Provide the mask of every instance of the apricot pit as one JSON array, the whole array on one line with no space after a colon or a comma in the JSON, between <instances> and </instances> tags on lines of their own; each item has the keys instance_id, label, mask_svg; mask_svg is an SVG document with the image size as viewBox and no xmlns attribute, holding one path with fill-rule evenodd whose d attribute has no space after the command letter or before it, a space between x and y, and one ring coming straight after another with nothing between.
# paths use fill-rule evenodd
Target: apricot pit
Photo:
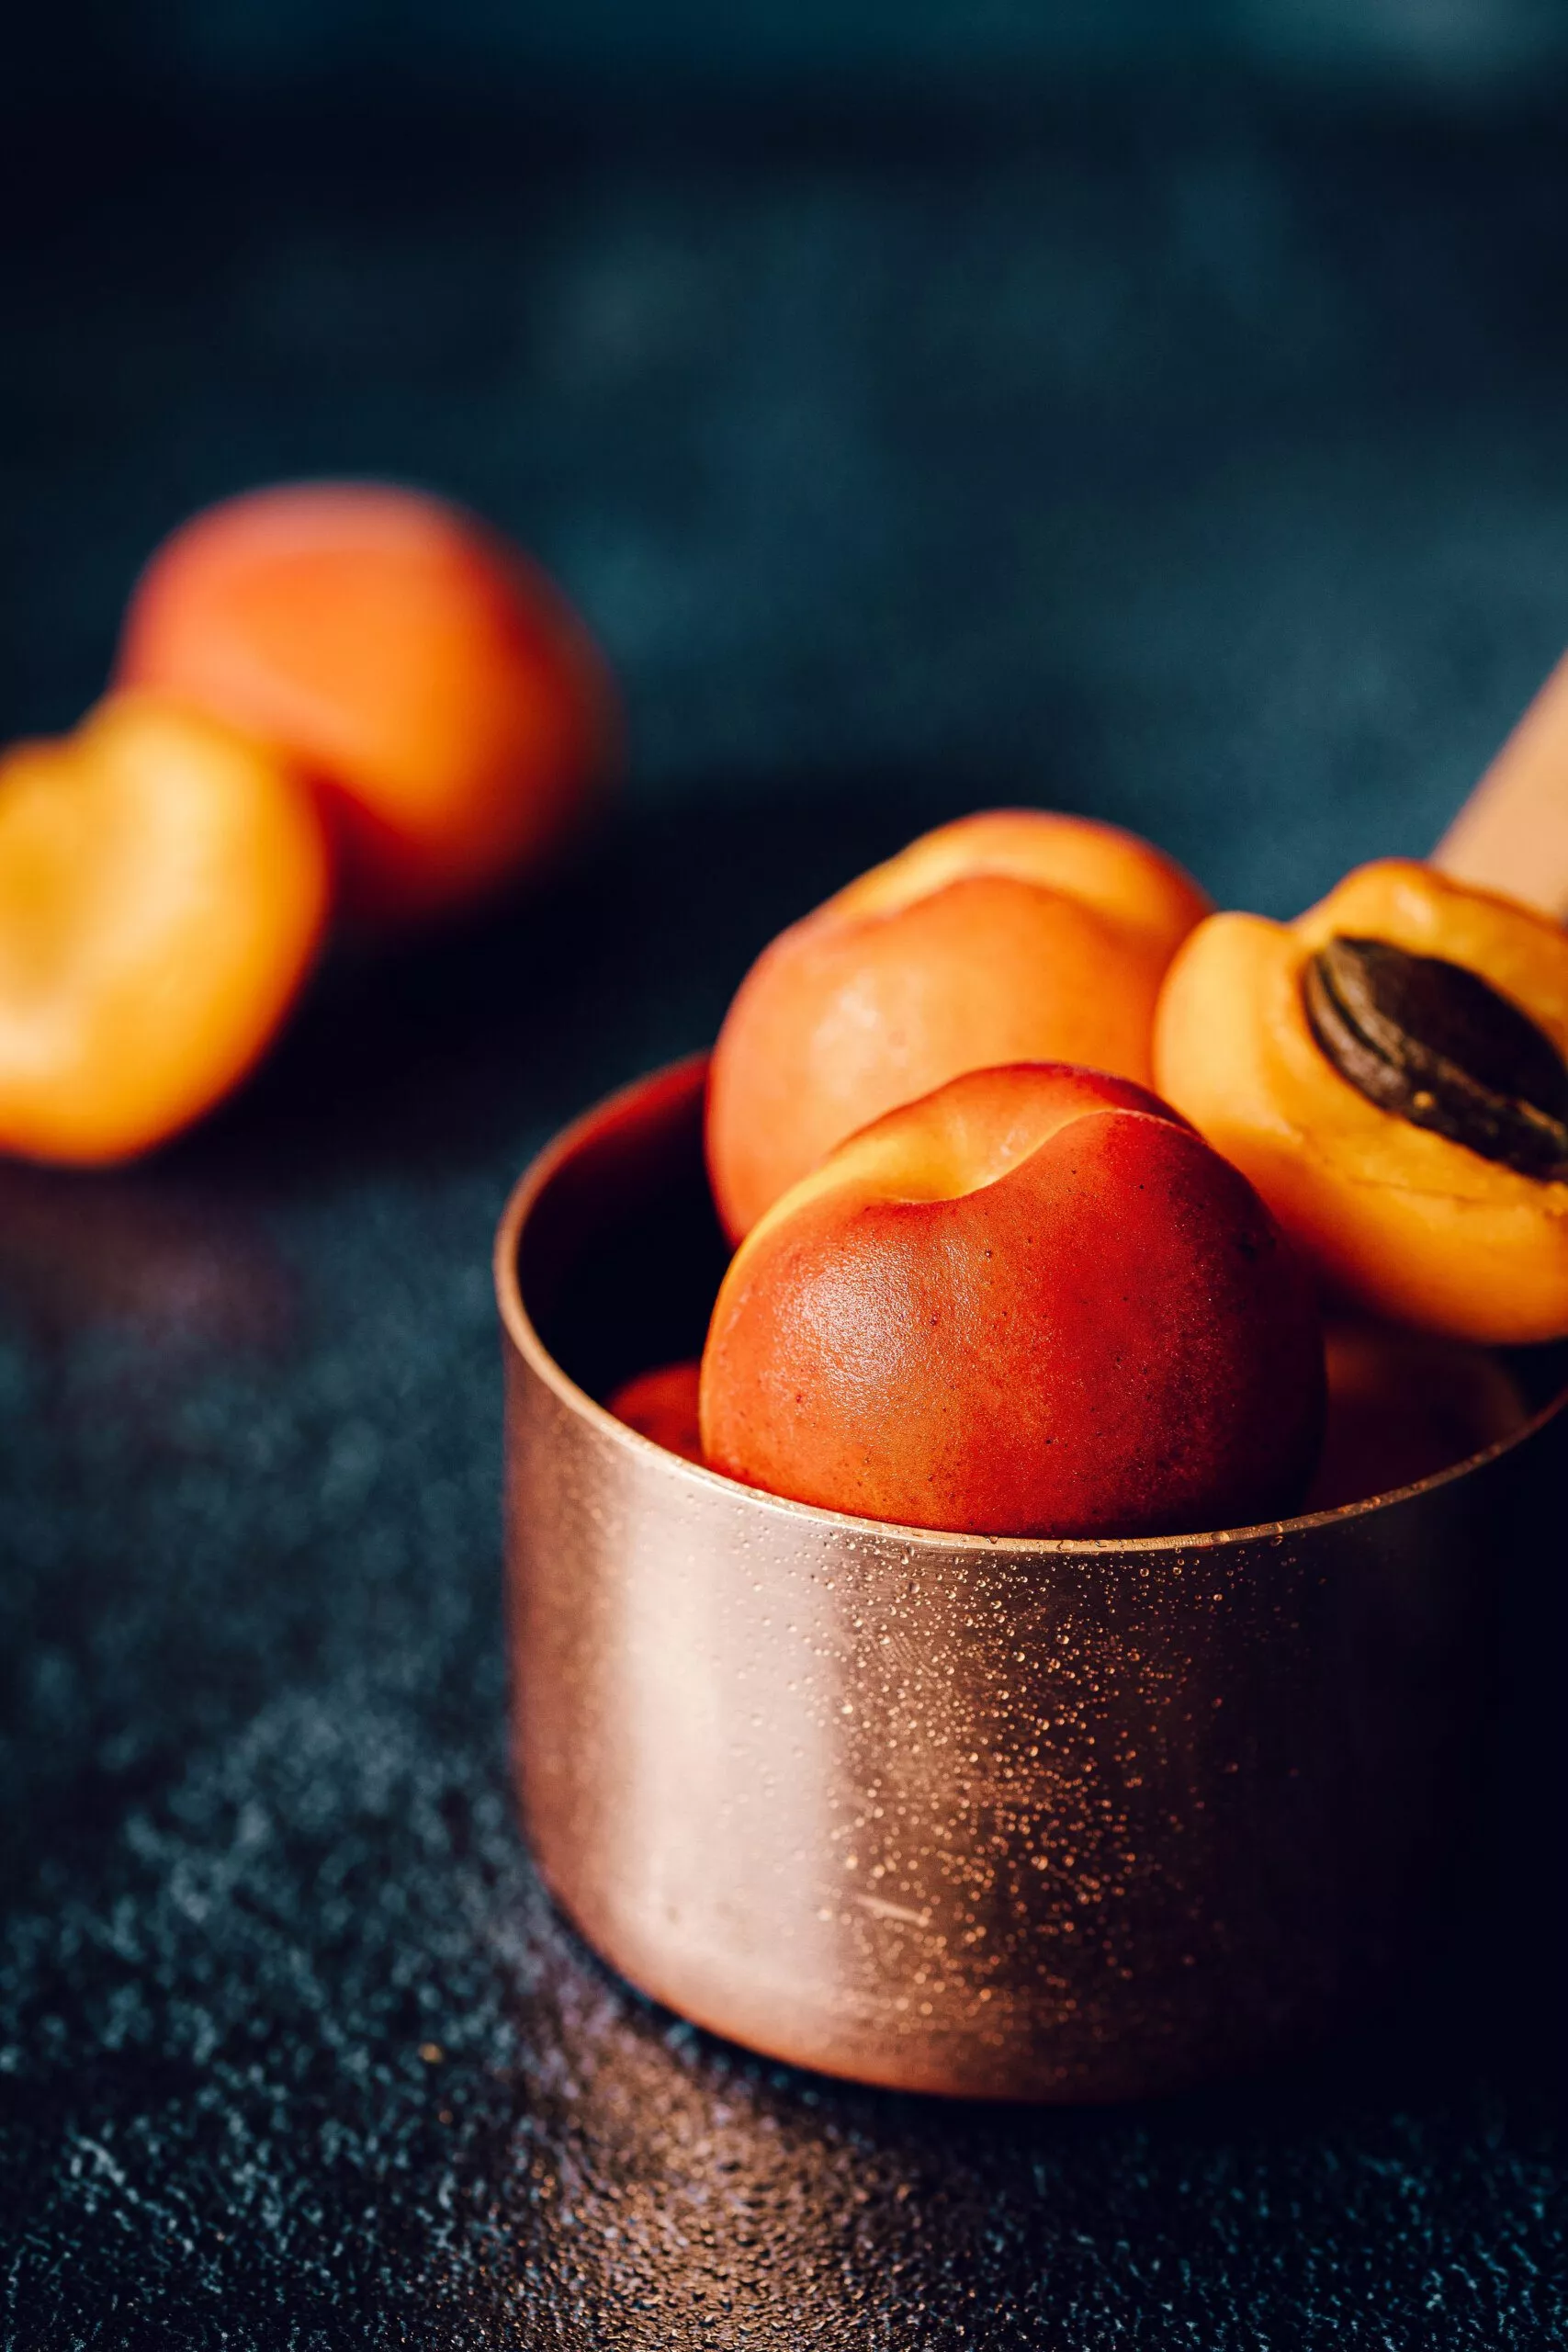
<instances>
[{"instance_id":1,"label":"apricot pit","mask_svg":"<svg viewBox=\"0 0 1568 2352\"><path fill-rule=\"evenodd\" d=\"M1308 1019L1315 1039L1333 1066L1371 1102L1527 1175L1549 1178L1568 1173L1568 1067L1546 1036L1520 1010L1466 967L1442 958L1413 956L1388 942L1336 935L1307 964L1303 985Z\"/></svg>"}]
</instances>

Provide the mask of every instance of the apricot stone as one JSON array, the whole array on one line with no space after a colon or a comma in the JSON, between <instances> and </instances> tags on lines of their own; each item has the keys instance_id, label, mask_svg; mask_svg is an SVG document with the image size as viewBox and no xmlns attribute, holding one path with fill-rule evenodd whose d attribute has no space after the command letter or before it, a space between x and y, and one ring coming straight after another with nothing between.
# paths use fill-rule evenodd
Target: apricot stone
<instances>
[{"instance_id":1,"label":"apricot stone","mask_svg":"<svg viewBox=\"0 0 1568 2352\"><path fill-rule=\"evenodd\" d=\"M1151 1075L1150 1031L1160 982L1175 948L1210 908L1199 887L1160 851L1111 825L1034 809L982 813L939 829L853 883L774 941L748 973L724 1023L714 1056L708 1097L707 1151L715 1197L730 1238L738 1239L784 1191L854 1129L968 1070L1022 1060L1068 1061L1147 1082Z\"/></svg>"},{"instance_id":2,"label":"apricot stone","mask_svg":"<svg viewBox=\"0 0 1568 2352\"><path fill-rule=\"evenodd\" d=\"M1530 1173L1490 1153L1482 1105L1474 1147L1425 1122L1445 1115L1440 1087L1418 1082L1432 1056L1412 1064L1404 1111L1369 1097L1322 1043L1307 1000L1313 965L1337 943L1380 944L1474 977L1500 1001L1499 1017L1524 1015L1537 1033L1537 1062L1568 1056L1568 934L1545 916L1408 861L1382 861L1354 871L1323 901L1289 925L1239 913L1217 914L1190 935L1171 966L1156 1019L1155 1058L1158 1088L1254 1184L1288 1231L1316 1262L1332 1291L1364 1313L1459 1339L1506 1345L1568 1335L1568 1182L1550 1172L1550 1118L1542 1125L1545 1172ZM1455 1081L1460 1110L1479 1074L1461 1070Z\"/></svg>"},{"instance_id":3,"label":"apricot stone","mask_svg":"<svg viewBox=\"0 0 1568 2352\"><path fill-rule=\"evenodd\" d=\"M616 732L609 675L581 626L544 574L464 513L437 499L382 484L321 483L276 487L240 496L196 515L155 552L130 603L119 658L120 682L159 689L280 748L321 789L338 844L343 892L350 911L382 922L438 912L474 899L547 853L573 822Z\"/></svg>"},{"instance_id":4,"label":"apricot stone","mask_svg":"<svg viewBox=\"0 0 1568 2352\"><path fill-rule=\"evenodd\" d=\"M1321 1339L1310 1279L1247 1182L1159 1101L1129 1080L1059 1066L1024 1065L969 1073L865 1128L779 1200L738 1250L717 1297L702 1365L700 1429L709 1465L777 1494L873 1519L971 1533L1121 1537L1254 1523L1291 1510L1311 1476L1320 1436L1323 1379Z\"/></svg>"}]
</instances>

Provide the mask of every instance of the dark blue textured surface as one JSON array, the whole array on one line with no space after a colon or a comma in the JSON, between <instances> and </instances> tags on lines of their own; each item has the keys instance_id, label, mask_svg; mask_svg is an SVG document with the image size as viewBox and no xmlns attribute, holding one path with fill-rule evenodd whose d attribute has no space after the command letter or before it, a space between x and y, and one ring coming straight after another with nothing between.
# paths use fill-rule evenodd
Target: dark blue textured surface
<instances>
[{"instance_id":1,"label":"dark blue textured surface","mask_svg":"<svg viewBox=\"0 0 1568 2352\"><path fill-rule=\"evenodd\" d=\"M4 1961L0 1961L0 2330L17 2352L80 2346L1551 2346L1568 2330L1554 1921L1562 1831L1535 1782L1552 1749L1562 1623L1521 1635L1502 1791L1511 1827L1403 2013L1302 2075L1134 2114L1004 2117L854 2093L753 2064L651 2012L606 1976L547 1911L514 1834L504 1771L489 1232L512 1174L553 1125L604 1087L707 1036L748 957L777 924L936 816L1010 797L1083 807L1153 830L1226 898L1289 910L1359 856L1427 843L1568 637L1568 142L1554 113L1343 112L1213 90L1187 96L699 105L348 120L236 113L206 128L41 122L10 136L0 379L0 718L8 730L65 722L96 687L136 560L189 505L258 477L337 469L410 475L466 495L538 549L584 605L627 681L636 754L625 810L577 873L458 941L328 971L286 1048L242 1102L154 1167L93 1182L0 1169Z\"/></svg>"}]
</instances>

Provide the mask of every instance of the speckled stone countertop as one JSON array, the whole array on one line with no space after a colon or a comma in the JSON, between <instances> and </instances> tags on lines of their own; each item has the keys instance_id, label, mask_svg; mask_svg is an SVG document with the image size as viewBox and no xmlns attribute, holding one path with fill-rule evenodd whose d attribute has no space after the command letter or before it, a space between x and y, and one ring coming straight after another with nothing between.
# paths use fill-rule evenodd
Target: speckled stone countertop
<instances>
[{"instance_id":1,"label":"speckled stone countertop","mask_svg":"<svg viewBox=\"0 0 1568 2352\"><path fill-rule=\"evenodd\" d=\"M617 108L12 127L0 223L0 725L59 725L95 690L133 565L158 532L201 498L280 472L394 472L464 494L536 547L584 605L626 679L635 759L624 808L572 874L458 938L328 968L286 1047L240 1102L153 1166L94 1181L0 1168L0 1668L5 1674L0 2009L0 2337L7 2346L773 2346L1542 2347L1568 2337L1561 1971L1562 1494L1542 1497L1538 1562L1497 1564L1509 1600L1502 1744L1483 1846L1399 2009L1302 2071L1150 2109L1054 2115L947 2109L810 2080L716 2044L630 1995L549 1911L516 1834L505 1772L498 1532L498 1365L486 1252L509 1181L550 1129L608 1086L708 1037L747 959L776 926L930 820L996 799L1061 801L1153 830L1224 899L1291 910L1359 857L1429 842L1568 636L1568 123L1542 101L1354 107L1217 92L617 101Z\"/></svg>"}]
</instances>

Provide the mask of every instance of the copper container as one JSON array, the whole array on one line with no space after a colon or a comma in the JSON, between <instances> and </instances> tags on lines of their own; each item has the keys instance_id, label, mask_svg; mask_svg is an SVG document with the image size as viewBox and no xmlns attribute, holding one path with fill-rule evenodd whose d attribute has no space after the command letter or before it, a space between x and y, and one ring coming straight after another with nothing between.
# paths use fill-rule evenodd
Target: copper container
<instances>
[{"instance_id":1,"label":"copper container","mask_svg":"<svg viewBox=\"0 0 1568 2352\"><path fill-rule=\"evenodd\" d=\"M501 1224L495 1265L505 1340L509 1569L517 1763L525 1827L548 1887L592 1943L635 1984L687 2017L761 2052L872 2084L987 2098L1096 2100L1156 2093L1251 2064L1317 2035L1397 1958L1466 1783L1465 1741L1478 1695L1477 1567L1497 1555L1568 1394L1547 1398L1522 1434L1456 1470L1370 1503L1247 1531L1125 1542L976 1539L884 1525L776 1499L688 1464L625 1428L595 1402L633 1372L697 1352L724 1256L702 1176L700 1060L637 1084L569 1129L523 1178Z\"/></svg>"}]
</instances>

